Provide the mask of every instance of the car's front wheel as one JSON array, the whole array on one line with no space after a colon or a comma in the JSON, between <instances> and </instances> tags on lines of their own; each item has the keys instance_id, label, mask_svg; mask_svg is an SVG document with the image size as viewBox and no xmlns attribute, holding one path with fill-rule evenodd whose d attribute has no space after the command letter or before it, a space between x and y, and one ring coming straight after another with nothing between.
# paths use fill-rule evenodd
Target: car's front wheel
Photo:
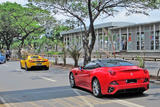
<instances>
[{"instance_id":1,"label":"car's front wheel","mask_svg":"<svg viewBox=\"0 0 160 107\"><path fill-rule=\"evenodd\" d=\"M102 97L100 84L99 83L98 79L94 79L92 83L92 87L93 95L96 97Z\"/></svg>"},{"instance_id":2,"label":"car's front wheel","mask_svg":"<svg viewBox=\"0 0 160 107\"><path fill-rule=\"evenodd\" d=\"M20 68L23 69L22 64L20 61Z\"/></svg>"},{"instance_id":3,"label":"car's front wheel","mask_svg":"<svg viewBox=\"0 0 160 107\"><path fill-rule=\"evenodd\" d=\"M75 86L76 88L75 81L73 73L70 73L69 77L70 85L73 89Z\"/></svg>"}]
</instances>

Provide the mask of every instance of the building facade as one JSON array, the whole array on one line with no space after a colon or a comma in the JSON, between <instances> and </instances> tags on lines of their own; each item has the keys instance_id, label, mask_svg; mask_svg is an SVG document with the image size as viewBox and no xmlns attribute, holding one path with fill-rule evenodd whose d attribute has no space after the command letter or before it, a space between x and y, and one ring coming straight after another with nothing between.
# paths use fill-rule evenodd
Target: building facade
<instances>
[{"instance_id":1,"label":"building facade","mask_svg":"<svg viewBox=\"0 0 160 107\"><path fill-rule=\"evenodd\" d=\"M99 25L95 25L96 40L93 52L99 51L102 50L106 51L111 52L115 51L116 52L137 53L146 52L149 54L152 53L153 54L159 55L160 51L160 21L158 22L154 22L137 24L122 22L114 22L106 23ZM74 29L69 31L63 32L61 34L63 37L64 42L66 45L66 47L77 45L81 47L83 46L83 39L82 39L84 34L83 32L83 28L77 28L79 29Z\"/></svg>"}]
</instances>

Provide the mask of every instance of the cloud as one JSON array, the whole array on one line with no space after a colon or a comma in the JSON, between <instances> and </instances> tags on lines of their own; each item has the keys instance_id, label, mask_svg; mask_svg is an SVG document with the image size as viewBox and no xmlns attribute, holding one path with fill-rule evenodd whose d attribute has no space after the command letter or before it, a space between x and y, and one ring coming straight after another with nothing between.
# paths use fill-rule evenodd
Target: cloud
<instances>
[{"instance_id":1,"label":"cloud","mask_svg":"<svg viewBox=\"0 0 160 107\"><path fill-rule=\"evenodd\" d=\"M16 2L16 3L24 5L28 3L28 0L0 0L0 3L3 3L8 1L13 3Z\"/></svg>"},{"instance_id":2,"label":"cloud","mask_svg":"<svg viewBox=\"0 0 160 107\"><path fill-rule=\"evenodd\" d=\"M127 16L126 15L126 10L124 10L119 13L113 17L103 18L103 19L99 21L99 20L96 21L96 25L98 23L111 22L109 21L116 22L114 21L118 22L117 21L129 22L138 23L151 22L156 21L160 21L160 8L159 10L157 9L158 10L153 10L147 13L149 13L149 16L148 16L141 14L134 14Z\"/></svg>"}]
</instances>

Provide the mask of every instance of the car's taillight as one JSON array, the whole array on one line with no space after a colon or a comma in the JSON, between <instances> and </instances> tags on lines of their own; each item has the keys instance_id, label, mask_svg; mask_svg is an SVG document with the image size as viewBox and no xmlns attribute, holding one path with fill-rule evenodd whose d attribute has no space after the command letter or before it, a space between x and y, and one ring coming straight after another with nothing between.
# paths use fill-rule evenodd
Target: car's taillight
<instances>
[{"instance_id":1,"label":"car's taillight","mask_svg":"<svg viewBox=\"0 0 160 107\"><path fill-rule=\"evenodd\" d=\"M115 81L113 81L109 84L112 85L120 85Z\"/></svg>"},{"instance_id":2,"label":"car's taillight","mask_svg":"<svg viewBox=\"0 0 160 107\"><path fill-rule=\"evenodd\" d=\"M144 73L147 74L148 74L148 70L144 69Z\"/></svg>"},{"instance_id":3,"label":"car's taillight","mask_svg":"<svg viewBox=\"0 0 160 107\"><path fill-rule=\"evenodd\" d=\"M116 73L115 71L108 71L110 74L111 75L113 76L117 74Z\"/></svg>"},{"instance_id":4,"label":"car's taillight","mask_svg":"<svg viewBox=\"0 0 160 107\"><path fill-rule=\"evenodd\" d=\"M35 61L31 60L29 60L30 63L31 61L31 63Z\"/></svg>"},{"instance_id":5,"label":"car's taillight","mask_svg":"<svg viewBox=\"0 0 160 107\"><path fill-rule=\"evenodd\" d=\"M46 62L49 60L47 59L43 60Z\"/></svg>"}]
</instances>

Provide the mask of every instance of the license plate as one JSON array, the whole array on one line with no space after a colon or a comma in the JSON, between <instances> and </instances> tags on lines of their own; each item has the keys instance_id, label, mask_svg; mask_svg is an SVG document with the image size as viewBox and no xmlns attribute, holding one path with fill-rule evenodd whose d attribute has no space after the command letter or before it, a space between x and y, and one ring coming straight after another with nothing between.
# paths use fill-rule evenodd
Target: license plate
<instances>
[{"instance_id":1,"label":"license plate","mask_svg":"<svg viewBox=\"0 0 160 107\"><path fill-rule=\"evenodd\" d=\"M42 64L41 63L37 63L37 66L41 66Z\"/></svg>"},{"instance_id":2,"label":"license plate","mask_svg":"<svg viewBox=\"0 0 160 107\"><path fill-rule=\"evenodd\" d=\"M137 80L135 79L130 79L125 81L127 82L125 83L137 83Z\"/></svg>"}]
</instances>

